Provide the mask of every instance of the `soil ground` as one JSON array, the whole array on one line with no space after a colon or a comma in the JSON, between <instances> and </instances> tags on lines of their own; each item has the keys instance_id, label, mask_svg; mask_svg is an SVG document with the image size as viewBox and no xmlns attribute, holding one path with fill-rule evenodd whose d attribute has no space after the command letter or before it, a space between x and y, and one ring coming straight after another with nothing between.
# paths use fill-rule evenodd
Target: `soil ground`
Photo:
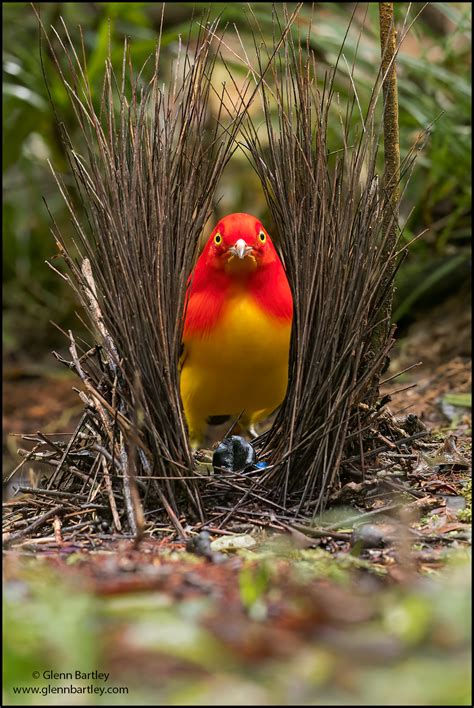
<instances>
[{"instance_id":1,"label":"soil ground","mask_svg":"<svg viewBox=\"0 0 474 708\"><path fill-rule=\"evenodd\" d=\"M384 386L392 394L392 413L416 413L432 433L430 442L416 450L405 476L348 483L334 495L332 506L313 528L271 528L238 534L214 533L192 552L172 535L145 539L138 548L129 540L113 538L105 533L64 541L57 526L41 538L27 539L5 550L7 704L61 704L270 705L414 705L470 705L469 675L470 643L470 441L471 431L469 323L465 308L444 307L413 324L392 358L390 376L423 357L424 363ZM77 380L61 372L19 364L5 366L4 432L71 432L83 406L73 389ZM10 470L15 466L19 437L4 437L4 462ZM32 484L39 469L24 469L22 483ZM43 691L43 695L17 693L21 687ZM50 669L62 675L50 680Z\"/></svg>"}]
</instances>

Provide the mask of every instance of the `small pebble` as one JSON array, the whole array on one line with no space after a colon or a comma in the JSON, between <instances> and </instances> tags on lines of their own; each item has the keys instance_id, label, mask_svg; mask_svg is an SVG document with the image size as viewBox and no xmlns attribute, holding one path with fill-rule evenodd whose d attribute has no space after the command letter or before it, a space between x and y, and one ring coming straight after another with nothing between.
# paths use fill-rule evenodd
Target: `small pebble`
<instances>
[{"instance_id":1,"label":"small pebble","mask_svg":"<svg viewBox=\"0 0 474 708\"><path fill-rule=\"evenodd\" d=\"M186 550L187 552L206 557L208 557L212 555L210 535L208 531L202 531L196 536L194 536L188 539L186 543Z\"/></svg>"},{"instance_id":2,"label":"small pebble","mask_svg":"<svg viewBox=\"0 0 474 708\"><path fill-rule=\"evenodd\" d=\"M225 556L214 549L211 544L211 537L209 532L204 530L199 533L199 534L188 539L186 543L186 551L205 558L209 561L215 563L219 563L225 560Z\"/></svg>"},{"instance_id":3,"label":"small pebble","mask_svg":"<svg viewBox=\"0 0 474 708\"><path fill-rule=\"evenodd\" d=\"M361 548L375 548L382 547L387 543L386 533L382 527L372 524L364 524L354 529L351 539L351 545L359 544Z\"/></svg>"}]
</instances>

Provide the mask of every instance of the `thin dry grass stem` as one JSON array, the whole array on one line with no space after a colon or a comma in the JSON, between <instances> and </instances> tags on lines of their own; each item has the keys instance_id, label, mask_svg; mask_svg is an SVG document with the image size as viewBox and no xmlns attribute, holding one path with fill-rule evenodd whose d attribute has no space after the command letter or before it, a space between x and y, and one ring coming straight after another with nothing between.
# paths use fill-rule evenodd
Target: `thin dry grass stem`
<instances>
[{"instance_id":1,"label":"thin dry grass stem","mask_svg":"<svg viewBox=\"0 0 474 708\"><path fill-rule=\"evenodd\" d=\"M289 392L270 432L261 438L262 450L274 464L262 479L274 500L299 514L311 500L315 514L323 508L346 454L354 448L363 456L365 430L370 429L378 412L373 403L380 374L393 341L393 329L386 320L385 335L375 351L371 336L385 318L380 306L386 299L399 259L398 238L393 238L394 229L398 229L392 196L381 188L378 177L377 156L381 130L377 101L383 76L381 68L375 81L368 110L364 116L357 93L353 66L349 73L353 96L342 117L334 87L343 46L336 67L321 78L308 37L302 38L297 30L288 35L258 90L264 112L264 123L261 127L248 115L243 125L243 144L260 178L270 210L279 233L279 243L294 296L294 321L291 346ZM260 33L255 45L260 75L268 57L276 52ZM339 117L341 124L341 147L328 146L328 124ZM279 15L275 11L274 22L279 29ZM403 168L411 168L411 154ZM283 16L286 20L289 12L283 6Z\"/></svg>"},{"instance_id":2,"label":"thin dry grass stem","mask_svg":"<svg viewBox=\"0 0 474 708\"><path fill-rule=\"evenodd\" d=\"M84 47L77 53L66 24L49 34L41 24L48 52L68 94L82 137L82 145L76 148L63 124L62 135L76 190L68 191L60 175L51 168L70 215L75 234L73 240L53 225L53 231L68 270L67 278L75 289L101 342L95 357L81 357L71 334L72 364L86 387L81 395L94 422L92 430L99 447L109 454L109 477L99 474L107 493L115 527L119 528L116 503L117 485L113 472L120 468L128 528L137 535L144 519L135 479L145 473L163 480L152 485L181 533L180 508L203 520L204 515L197 483L188 472L194 468L179 396L178 369L181 343L182 315L186 282L196 255L198 240L209 217L217 182L236 145L235 138L248 98L243 92L238 108L225 106L222 94L217 117L210 120L211 77L219 46L217 22L202 22L197 34L180 43L169 86L164 81L158 40L151 79L144 81L144 68L137 74L132 65L126 41L120 77L107 59L101 94L94 95L89 82ZM65 467L60 465L52 483L60 486ZM103 470L103 454L98 456L97 473Z\"/></svg>"}]
</instances>

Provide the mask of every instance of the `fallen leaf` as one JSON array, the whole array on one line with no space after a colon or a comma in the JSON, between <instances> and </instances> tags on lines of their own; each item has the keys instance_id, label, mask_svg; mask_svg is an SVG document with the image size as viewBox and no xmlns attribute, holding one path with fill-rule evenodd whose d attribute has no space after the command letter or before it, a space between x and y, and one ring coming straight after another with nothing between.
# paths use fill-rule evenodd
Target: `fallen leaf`
<instances>
[{"instance_id":1,"label":"fallen leaf","mask_svg":"<svg viewBox=\"0 0 474 708\"><path fill-rule=\"evenodd\" d=\"M257 544L256 540L251 535L247 534L248 535L234 536L223 536L212 541L211 548L214 551L235 552L242 549L249 549L254 548Z\"/></svg>"}]
</instances>

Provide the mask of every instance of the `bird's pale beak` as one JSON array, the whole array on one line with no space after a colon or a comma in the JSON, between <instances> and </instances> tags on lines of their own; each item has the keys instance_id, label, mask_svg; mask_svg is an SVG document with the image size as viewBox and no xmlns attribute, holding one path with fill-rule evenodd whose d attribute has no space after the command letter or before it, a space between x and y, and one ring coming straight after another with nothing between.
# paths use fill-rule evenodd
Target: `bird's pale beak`
<instances>
[{"instance_id":1,"label":"bird's pale beak","mask_svg":"<svg viewBox=\"0 0 474 708\"><path fill-rule=\"evenodd\" d=\"M234 245L229 248L229 252L233 255L237 255L239 259L243 259L253 251L252 247L247 245L247 243L242 239L238 239Z\"/></svg>"}]
</instances>

